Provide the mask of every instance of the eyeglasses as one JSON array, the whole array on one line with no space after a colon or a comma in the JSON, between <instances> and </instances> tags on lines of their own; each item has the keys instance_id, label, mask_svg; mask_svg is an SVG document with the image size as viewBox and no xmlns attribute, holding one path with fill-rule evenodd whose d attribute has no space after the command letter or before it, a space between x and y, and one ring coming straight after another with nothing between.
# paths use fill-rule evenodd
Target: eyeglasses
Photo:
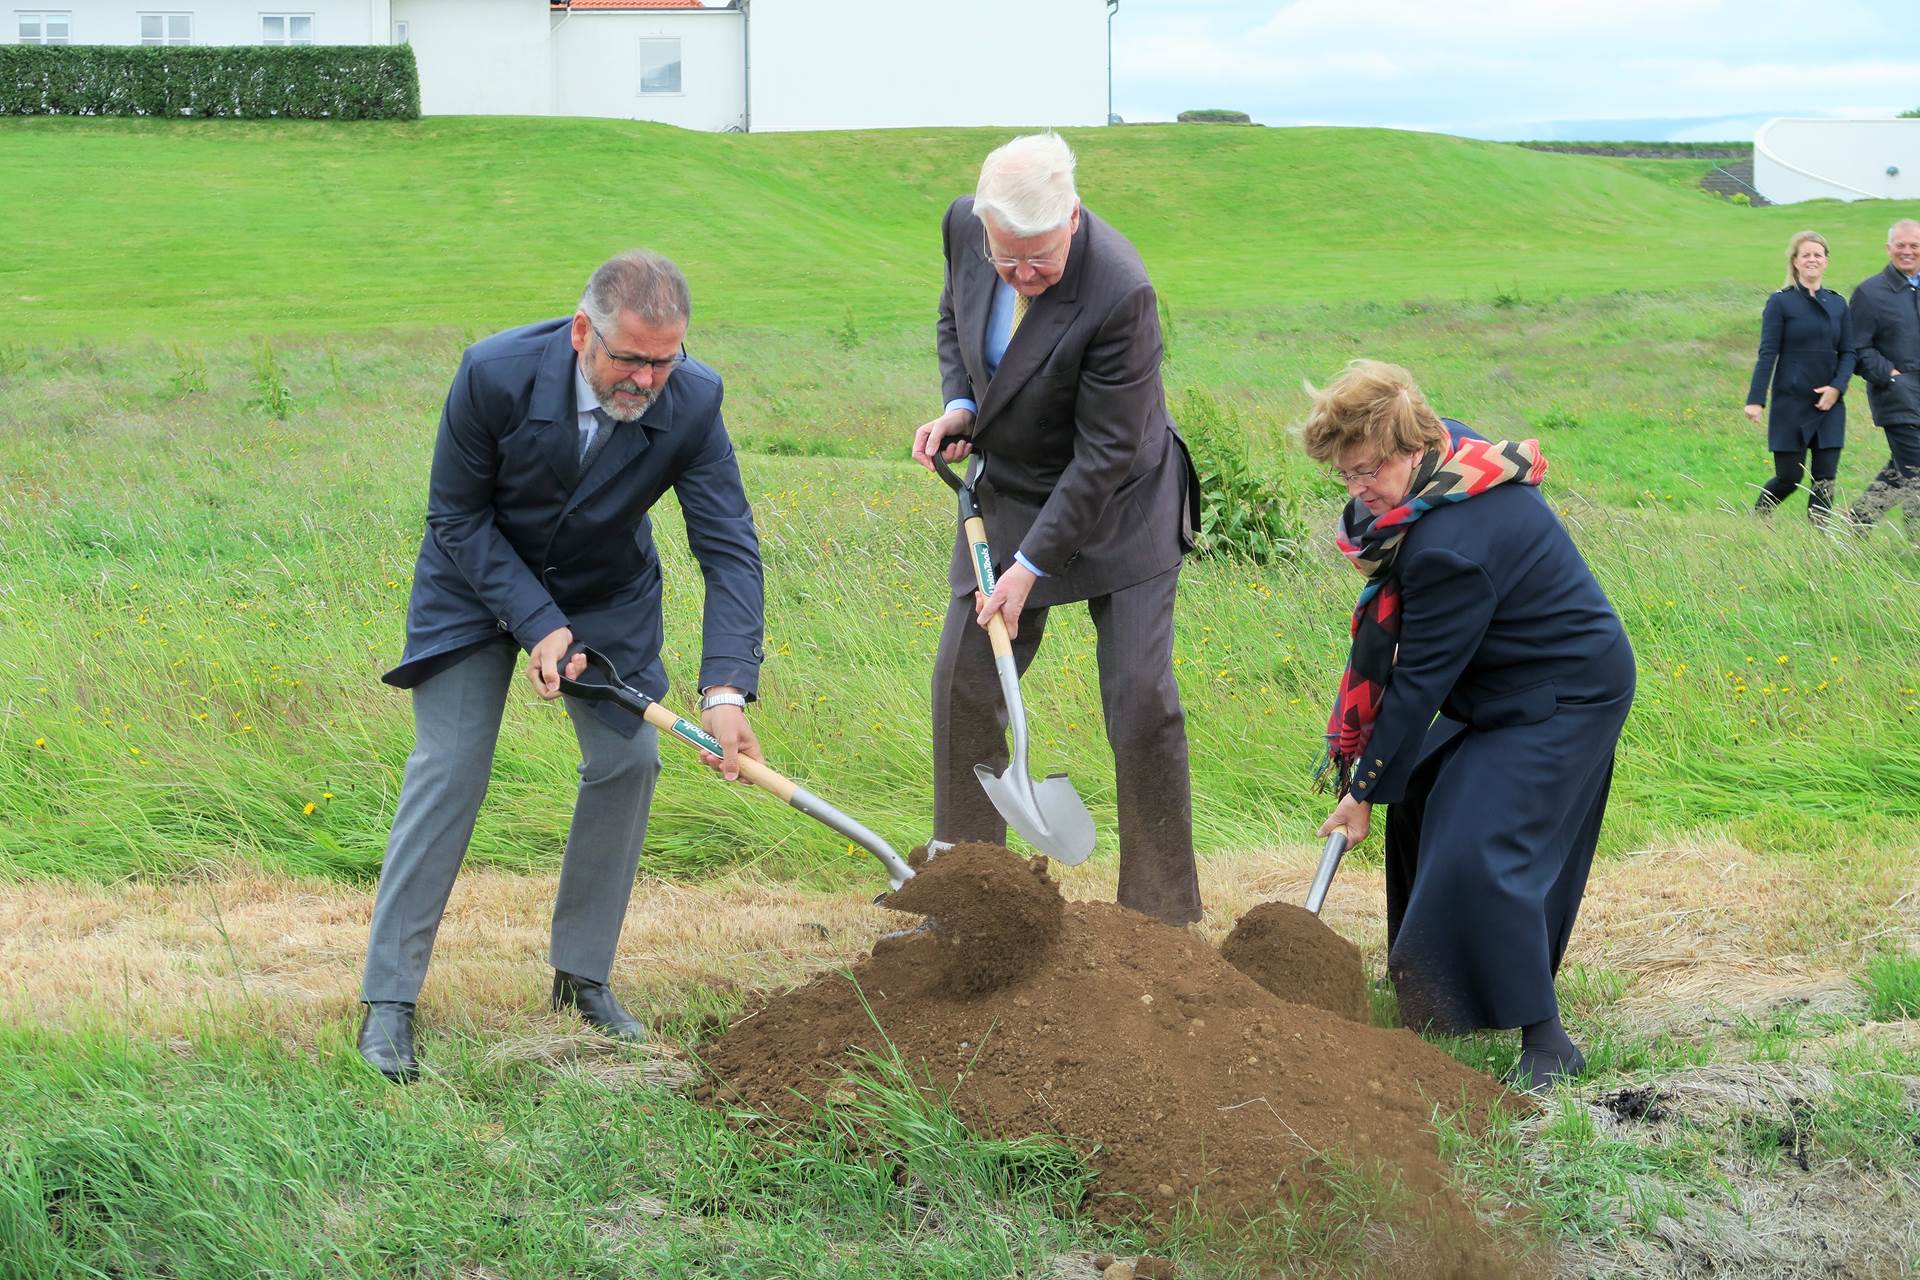
<instances>
[{"instance_id":1,"label":"eyeglasses","mask_svg":"<svg viewBox=\"0 0 1920 1280\"><path fill-rule=\"evenodd\" d=\"M982 257L997 270L1012 271L1024 264L1036 272L1050 272L1060 267L1064 262L1064 255L1019 258L995 255L992 251L983 226Z\"/></svg>"},{"instance_id":2,"label":"eyeglasses","mask_svg":"<svg viewBox=\"0 0 1920 1280\"><path fill-rule=\"evenodd\" d=\"M626 355L613 352L593 322L589 319L589 327L599 341L608 360L617 368L633 372L637 372L644 367L650 368L654 375L663 378L688 359L684 345L672 356L658 359L637 355Z\"/></svg>"},{"instance_id":3,"label":"eyeglasses","mask_svg":"<svg viewBox=\"0 0 1920 1280\"><path fill-rule=\"evenodd\" d=\"M1364 483L1374 481L1387 463L1383 462L1370 468L1358 469L1350 471L1338 468L1334 468L1334 474L1344 483L1351 484L1357 482Z\"/></svg>"}]
</instances>

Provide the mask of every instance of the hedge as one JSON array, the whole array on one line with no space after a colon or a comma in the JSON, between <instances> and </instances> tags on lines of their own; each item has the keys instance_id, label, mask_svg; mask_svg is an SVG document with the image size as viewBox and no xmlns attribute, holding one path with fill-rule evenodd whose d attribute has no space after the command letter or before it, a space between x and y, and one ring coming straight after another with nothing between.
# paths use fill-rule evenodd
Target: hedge
<instances>
[{"instance_id":1,"label":"hedge","mask_svg":"<svg viewBox=\"0 0 1920 1280\"><path fill-rule=\"evenodd\" d=\"M37 115L366 119L419 118L419 75L410 45L332 46L265 47L245 46L144 47L92 45L56 46L0 45L0 116Z\"/></svg>"}]
</instances>

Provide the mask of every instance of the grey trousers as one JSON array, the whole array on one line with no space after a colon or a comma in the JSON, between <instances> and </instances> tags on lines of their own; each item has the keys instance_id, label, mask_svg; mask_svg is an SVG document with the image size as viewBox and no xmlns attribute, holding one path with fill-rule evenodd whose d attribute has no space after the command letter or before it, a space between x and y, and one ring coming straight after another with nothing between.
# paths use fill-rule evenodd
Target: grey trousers
<instances>
[{"instance_id":1,"label":"grey trousers","mask_svg":"<svg viewBox=\"0 0 1920 1280\"><path fill-rule=\"evenodd\" d=\"M1193 846L1188 741L1172 660L1174 604L1179 568L1086 603L1097 634L1096 653L1106 730L1115 761L1120 857L1118 903L1176 925L1199 920L1201 908ZM1008 763L1007 716L986 633L975 623L972 593L952 600L938 647L932 685L934 760L934 836L942 840L1005 843L1006 825L980 785L972 767L978 762L1003 771ZM1017 667L1023 674L1034 659L1044 633L1048 609L1028 607L1022 614L1013 647Z\"/></svg>"},{"instance_id":2,"label":"grey trousers","mask_svg":"<svg viewBox=\"0 0 1920 1280\"><path fill-rule=\"evenodd\" d=\"M414 1002L424 981L439 924L485 795L506 698L518 674L520 651L504 643L485 646L424 681L412 691L417 743L408 760L373 908L362 1000ZM595 716L585 702L568 698L568 711L582 754L575 808L564 852L552 923L550 961L557 970L603 982L609 975L642 850L650 801L660 768L656 730L645 724L631 740Z\"/></svg>"}]
</instances>

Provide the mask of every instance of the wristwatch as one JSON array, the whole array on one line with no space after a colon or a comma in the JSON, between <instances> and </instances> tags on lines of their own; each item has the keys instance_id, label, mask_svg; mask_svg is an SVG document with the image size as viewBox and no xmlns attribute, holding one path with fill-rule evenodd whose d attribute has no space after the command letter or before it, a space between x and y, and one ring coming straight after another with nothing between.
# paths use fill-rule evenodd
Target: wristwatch
<instances>
[{"instance_id":1,"label":"wristwatch","mask_svg":"<svg viewBox=\"0 0 1920 1280\"><path fill-rule=\"evenodd\" d=\"M747 700L744 694L728 691L704 693L699 702L699 709L703 712L718 706L731 706L743 709L747 706Z\"/></svg>"}]
</instances>

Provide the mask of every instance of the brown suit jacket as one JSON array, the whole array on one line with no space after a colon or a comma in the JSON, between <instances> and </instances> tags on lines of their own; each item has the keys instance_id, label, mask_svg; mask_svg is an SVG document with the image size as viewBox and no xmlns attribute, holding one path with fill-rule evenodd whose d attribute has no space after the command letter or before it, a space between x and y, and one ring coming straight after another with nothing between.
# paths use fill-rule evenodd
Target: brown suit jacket
<instances>
[{"instance_id":1,"label":"brown suit jacket","mask_svg":"<svg viewBox=\"0 0 1920 1280\"><path fill-rule=\"evenodd\" d=\"M998 275L982 255L983 229L969 196L952 204L943 222L946 274L937 331L944 399L971 398L978 406L972 439L987 461L976 488L998 570L1005 570L1017 548L1047 575L1036 583L1028 603L1044 606L1101 596L1159 575L1177 566L1197 531L1198 483L1185 445L1168 414L1160 373L1162 345L1155 294L1136 250L1121 234L1084 209L1062 279L1033 301L993 378L986 373L984 348L989 313ZM972 592L976 584L963 541L958 536L949 576L956 595Z\"/></svg>"}]
</instances>

